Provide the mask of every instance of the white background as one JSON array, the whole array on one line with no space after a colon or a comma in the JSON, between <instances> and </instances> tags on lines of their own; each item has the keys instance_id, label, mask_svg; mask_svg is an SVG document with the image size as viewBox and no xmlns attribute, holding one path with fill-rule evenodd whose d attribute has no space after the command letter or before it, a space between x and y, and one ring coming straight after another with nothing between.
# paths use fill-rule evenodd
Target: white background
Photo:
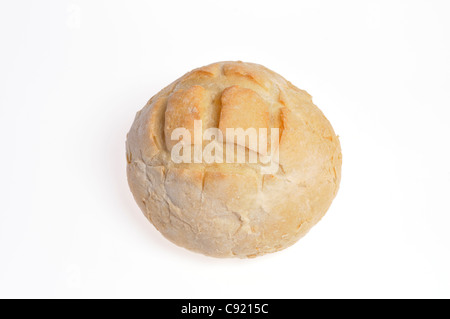
<instances>
[{"instance_id":1,"label":"white background","mask_svg":"<svg viewBox=\"0 0 450 319\"><path fill-rule=\"evenodd\" d=\"M2 1L0 5L0 195L0 297L117 298L121 297L160 298L450 298L450 5L449 1L210 1L128 1L56 0L52 1ZM250 260L216 259L189 252L165 240L144 217L133 200L126 181L125 138L136 113L152 95L186 72L196 67L222 60L240 60L263 64L309 92L340 135L343 152L343 176L339 194L324 219L295 245L281 252Z\"/></svg>"}]
</instances>

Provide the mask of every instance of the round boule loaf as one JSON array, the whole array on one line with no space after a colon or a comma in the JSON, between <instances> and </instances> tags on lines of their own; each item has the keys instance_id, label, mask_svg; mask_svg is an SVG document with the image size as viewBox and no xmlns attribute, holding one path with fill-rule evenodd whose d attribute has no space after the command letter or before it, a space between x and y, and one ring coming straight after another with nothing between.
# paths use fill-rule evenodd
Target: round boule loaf
<instances>
[{"instance_id":1,"label":"round boule loaf","mask_svg":"<svg viewBox=\"0 0 450 319\"><path fill-rule=\"evenodd\" d=\"M276 73L258 64L238 62L218 62L189 72L156 94L137 115L128 135L126 144L128 181L136 202L150 222L167 238L174 243L190 250L217 257L254 257L286 248L303 236L324 216L336 194L340 183L342 158L339 140L328 120L313 103L310 95L296 87ZM227 129L240 129L247 134L241 139L228 135Z\"/></svg>"}]
</instances>

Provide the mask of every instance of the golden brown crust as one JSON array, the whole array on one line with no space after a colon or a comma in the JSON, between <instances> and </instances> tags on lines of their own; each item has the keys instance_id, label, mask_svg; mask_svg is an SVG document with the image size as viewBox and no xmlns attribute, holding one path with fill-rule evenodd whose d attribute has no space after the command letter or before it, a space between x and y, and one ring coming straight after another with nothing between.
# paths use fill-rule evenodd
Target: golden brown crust
<instances>
[{"instance_id":1,"label":"golden brown crust","mask_svg":"<svg viewBox=\"0 0 450 319\"><path fill-rule=\"evenodd\" d=\"M137 115L127 139L127 171L130 187L139 206L147 217L163 235L178 245L207 255L219 257L253 257L285 248L294 243L308 231L326 212L337 192L340 180L342 158L339 140L327 119L313 103L310 95L296 87L274 72L260 65L240 62L220 62L196 69L188 73L155 95ZM262 164L208 164L204 163L176 164L171 160L170 152L176 141L171 141L171 134L174 128L185 127L193 134L193 120L203 120L203 128L216 127L225 132L227 128L279 128L279 170L273 174L263 174Z\"/></svg>"},{"instance_id":2,"label":"golden brown crust","mask_svg":"<svg viewBox=\"0 0 450 319\"><path fill-rule=\"evenodd\" d=\"M246 63L247 64L241 63L234 63L225 63L223 66L223 72L225 76L233 78L234 77L244 77L256 83L266 90L270 87L270 81L264 71L260 66L254 64Z\"/></svg>"},{"instance_id":3,"label":"golden brown crust","mask_svg":"<svg viewBox=\"0 0 450 319\"><path fill-rule=\"evenodd\" d=\"M188 129L191 135L194 136L194 121L203 119L206 110L208 106L207 96L208 92L201 86L195 85L187 89L180 89L172 93L168 99L167 106L165 113L165 126L164 128L166 145L169 152L178 141L176 140L171 140L171 134L174 129L182 127Z\"/></svg>"}]
</instances>

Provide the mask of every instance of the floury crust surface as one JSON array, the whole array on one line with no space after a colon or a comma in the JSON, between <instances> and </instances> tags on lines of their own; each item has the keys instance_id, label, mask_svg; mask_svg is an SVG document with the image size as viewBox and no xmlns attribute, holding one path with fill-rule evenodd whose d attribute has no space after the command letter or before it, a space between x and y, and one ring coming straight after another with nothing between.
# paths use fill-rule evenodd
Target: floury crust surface
<instances>
[{"instance_id":1,"label":"floury crust surface","mask_svg":"<svg viewBox=\"0 0 450 319\"><path fill-rule=\"evenodd\" d=\"M274 72L260 65L240 62L219 62L193 70L174 82L154 96L137 115L128 135L126 144L128 181L135 200L147 218L163 235L174 243L193 251L216 257L253 257L281 250L293 244L310 230L325 214L338 191L341 174L342 155L339 141L332 127L321 111L314 105L309 94L299 89ZM177 142L170 139L171 133L175 128L184 127L193 133L193 120L202 120L203 130L216 127L225 132L226 128L279 128L279 168L275 174L263 174L263 163L227 163L221 164L191 163L174 163L171 159L171 150Z\"/></svg>"}]
</instances>

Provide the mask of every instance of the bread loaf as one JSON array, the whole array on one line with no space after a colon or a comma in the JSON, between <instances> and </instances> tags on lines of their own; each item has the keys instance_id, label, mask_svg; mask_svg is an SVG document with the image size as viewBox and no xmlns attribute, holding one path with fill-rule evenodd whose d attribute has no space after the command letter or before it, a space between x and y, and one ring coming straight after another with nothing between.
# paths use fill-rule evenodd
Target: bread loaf
<instances>
[{"instance_id":1,"label":"bread loaf","mask_svg":"<svg viewBox=\"0 0 450 319\"><path fill-rule=\"evenodd\" d=\"M327 119L313 103L310 95L296 87L276 73L260 65L240 62L220 62L196 69L183 76L155 95L137 115L128 135L126 144L128 181L135 200L146 217L166 238L178 245L193 251L216 257L253 257L281 250L291 245L304 235L323 217L337 193L341 175L341 150L339 141ZM267 132L266 141L258 134L258 144L253 144L249 134L245 139L229 138L225 131L230 128L247 130L252 127L258 132ZM215 139L205 139L206 131L224 135ZM245 162L235 160L238 155L230 153L232 149L245 155ZM183 137L173 138L177 128L184 129ZM183 160L174 158L184 150ZM205 155L212 150L213 161Z\"/></svg>"}]
</instances>

